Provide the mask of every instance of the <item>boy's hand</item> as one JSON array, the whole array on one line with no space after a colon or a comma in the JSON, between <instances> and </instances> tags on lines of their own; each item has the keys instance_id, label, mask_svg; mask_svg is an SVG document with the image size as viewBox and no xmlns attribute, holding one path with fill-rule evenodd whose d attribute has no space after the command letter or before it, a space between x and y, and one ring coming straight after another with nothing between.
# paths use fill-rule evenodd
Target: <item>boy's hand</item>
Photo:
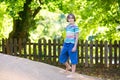
<instances>
[{"instance_id":1,"label":"boy's hand","mask_svg":"<svg viewBox=\"0 0 120 80\"><path fill-rule=\"evenodd\" d=\"M73 47L72 50L72 52L75 52L76 51L76 47Z\"/></svg>"}]
</instances>

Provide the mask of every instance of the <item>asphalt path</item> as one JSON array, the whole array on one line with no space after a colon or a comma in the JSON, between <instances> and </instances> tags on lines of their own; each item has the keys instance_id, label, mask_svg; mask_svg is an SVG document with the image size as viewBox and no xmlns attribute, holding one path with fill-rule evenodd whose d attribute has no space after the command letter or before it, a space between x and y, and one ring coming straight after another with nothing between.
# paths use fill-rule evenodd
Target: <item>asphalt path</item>
<instances>
[{"instance_id":1,"label":"asphalt path","mask_svg":"<svg viewBox=\"0 0 120 80\"><path fill-rule=\"evenodd\" d=\"M70 74L70 72L66 73L62 73L61 71L65 71L61 68L60 68L47 64L39 62L31 61L31 60L18 57L8 55L2 54L0 52L0 80L100 80L100 79L93 77L89 76L76 73L75 76L75 78L67 78L66 76Z\"/></svg>"}]
</instances>

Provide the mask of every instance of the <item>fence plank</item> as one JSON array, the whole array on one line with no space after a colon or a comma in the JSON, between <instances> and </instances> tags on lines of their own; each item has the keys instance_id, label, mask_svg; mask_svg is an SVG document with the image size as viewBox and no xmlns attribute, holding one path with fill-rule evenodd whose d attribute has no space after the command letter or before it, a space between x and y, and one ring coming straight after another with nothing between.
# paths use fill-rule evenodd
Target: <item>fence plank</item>
<instances>
[{"instance_id":1,"label":"fence plank","mask_svg":"<svg viewBox=\"0 0 120 80\"><path fill-rule=\"evenodd\" d=\"M100 41L100 63L102 67L103 65L103 41Z\"/></svg>"},{"instance_id":2,"label":"fence plank","mask_svg":"<svg viewBox=\"0 0 120 80\"><path fill-rule=\"evenodd\" d=\"M14 39L10 38L9 49L10 47L10 54L13 55L13 40Z\"/></svg>"},{"instance_id":3,"label":"fence plank","mask_svg":"<svg viewBox=\"0 0 120 80\"><path fill-rule=\"evenodd\" d=\"M31 49L31 40L28 40L28 49L29 59L32 60Z\"/></svg>"},{"instance_id":4,"label":"fence plank","mask_svg":"<svg viewBox=\"0 0 120 80\"><path fill-rule=\"evenodd\" d=\"M33 58L36 62L38 60L37 53L36 49L37 50L36 48L36 44L33 44Z\"/></svg>"},{"instance_id":5,"label":"fence plank","mask_svg":"<svg viewBox=\"0 0 120 80\"><path fill-rule=\"evenodd\" d=\"M105 54L105 67L109 66L108 65L108 42L106 40L104 44L105 46L104 45L105 49L104 52Z\"/></svg>"},{"instance_id":6,"label":"fence plank","mask_svg":"<svg viewBox=\"0 0 120 80\"><path fill-rule=\"evenodd\" d=\"M98 62L98 40L96 40L95 43L95 63L97 66Z\"/></svg>"},{"instance_id":7,"label":"fence plank","mask_svg":"<svg viewBox=\"0 0 120 80\"><path fill-rule=\"evenodd\" d=\"M81 57L80 55L81 61L81 65L84 65L84 41L82 40L81 39L80 44L77 45L81 46Z\"/></svg>"},{"instance_id":8,"label":"fence plank","mask_svg":"<svg viewBox=\"0 0 120 80\"><path fill-rule=\"evenodd\" d=\"M22 48L22 40L23 39L19 38L18 43L18 49L19 55L18 56L22 57L22 50L21 52Z\"/></svg>"},{"instance_id":9,"label":"fence plank","mask_svg":"<svg viewBox=\"0 0 120 80\"><path fill-rule=\"evenodd\" d=\"M59 57L61 50L61 43L59 38L58 41L58 63L59 61ZM60 65L60 63L57 64Z\"/></svg>"},{"instance_id":10,"label":"fence plank","mask_svg":"<svg viewBox=\"0 0 120 80\"><path fill-rule=\"evenodd\" d=\"M59 38L58 43L58 57L60 55L61 49L61 43Z\"/></svg>"},{"instance_id":11,"label":"fence plank","mask_svg":"<svg viewBox=\"0 0 120 80\"><path fill-rule=\"evenodd\" d=\"M26 47L26 42L27 42L25 38L22 40L24 53L23 56L25 58L27 58L27 54Z\"/></svg>"},{"instance_id":12,"label":"fence plank","mask_svg":"<svg viewBox=\"0 0 120 80\"><path fill-rule=\"evenodd\" d=\"M13 41L14 41L13 44L14 42L13 47L13 55L17 56L17 50L18 48L17 45L18 47L17 43L17 39L15 37Z\"/></svg>"},{"instance_id":13,"label":"fence plank","mask_svg":"<svg viewBox=\"0 0 120 80\"><path fill-rule=\"evenodd\" d=\"M120 67L120 40L119 42L119 47L118 45L119 51L119 57L118 55L119 66L117 67Z\"/></svg>"},{"instance_id":14,"label":"fence plank","mask_svg":"<svg viewBox=\"0 0 120 80\"><path fill-rule=\"evenodd\" d=\"M9 45L10 40L8 39L6 39L6 54L10 54L10 50Z\"/></svg>"},{"instance_id":15,"label":"fence plank","mask_svg":"<svg viewBox=\"0 0 120 80\"><path fill-rule=\"evenodd\" d=\"M47 59L46 61L47 58L46 59L47 56L47 48L45 47L47 47L46 43L46 39L43 39L43 44L44 42L43 49L44 53L43 51L44 59L44 61L47 62Z\"/></svg>"},{"instance_id":16,"label":"fence plank","mask_svg":"<svg viewBox=\"0 0 120 80\"><path fill-rule=\"evenodd\" d=\"M88 41L86 39L85 44L85 67L88 67Z\"/></svg>"},{"instance_id":17,"label":"fence plank","mask_svg":"<svg viewBox=\"0 0 120 80\"><path fill-rule=\"evenodd\" d=\"M114 44L114 65L115 63L114 67L118 66L117 65L117 41L115 39Z\"/></svg>"},{"instance_id":18,"label":"fence plank","mask_svg":"<svg viewBox=\"0 0 120 80\"><path fill-rule=\"evenodd\" d=\"M42 61L42 43L41 45L42 40L40 38L38 41L38 55L39 61Z\"/></svg>"},{"instance_id":19,"label":"fence plank","mask_svg":"<svg viewBox=\"0 0 120 80\"><path fill-rule=\"evenodd\" d=\"M49 62L50 64L54 64L52 62L52 55L51 48L52 44L51 46L51 40L48 40L48 50Z\"/></svg>"},{"instance_id":20,"label":"fence plank","mask_svg":"<svg viewBox=\"0 0 120 80\"><path fill-rule=\"evenodd\" d=\"M90 67L94 66L93 65L93 41L90 41Z\"/></svg>"},{"instance_id":21,"label":"fence plank","mask_svg":"<svg viewBox=\"0 0 120 80\"><path fill-rule=\"evenodd\" d=\"M113 60L112 53L112 41L110 41L109 46L109 66L112 67L112 58Z\"/></svg>"},{"instance_id":22,"label":"fence plank","mask_svg":"<svg viewBox=\"0 0 120 80\"><path fill-rule=\"evenodd\" d=\"M57 60L56 53L56 39L54 39L53 42L54 43L53 46L53 62L55 66L56 64L56 58Z\"/></svg>"},{"instance_id":23,"label":"fence plank","mask_svg":"<svg viewBox=\"0 0 120 80\"><path fill-rule=\"evenodd\" d=\"M79 40L78 39L77 49L78 53L77 51L78 55L78 62L79 64L79 59L80 53L79 55L80 51L80 48L78 44L80 44Z\"/></svg>"},{"instance_id":24,"label":"fence plank","mask_svg":"<svg viewBox=\"0 0 120 80\"><path fill-rule=\"evenodd\" d=\"M6 47L5 41L6 40L2 38L2 52L5 53L7 52L5 51L6 49L5 45Z\"/></svg>"}]
</instances>

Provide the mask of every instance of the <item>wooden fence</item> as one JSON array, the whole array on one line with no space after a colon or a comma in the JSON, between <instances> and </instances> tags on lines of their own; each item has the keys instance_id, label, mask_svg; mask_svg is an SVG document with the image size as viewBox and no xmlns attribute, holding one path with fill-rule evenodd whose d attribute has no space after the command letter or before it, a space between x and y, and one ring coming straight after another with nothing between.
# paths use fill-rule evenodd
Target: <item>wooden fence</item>
<instances>
[{"instance_id":1,"label":"wooden fence","mask_svg":"<svg viewBox=\"0 0 120 80\"><path fill-rule=\"evenodd\" d=\"M0 49L2 53L11 55L16 56L27 58L32 60L45 62L49 64L57 65L61 65L60 64L58 60L60 52L62 47L63 41L59 40L51 40L39 39L37 43L33 43L29 40L23 39L2 39L0 43ZM78 57L79 55L78 62L79 60L78 66L89 67L97 66L102 67L120 67L120 41L102 41L89 41L79 40L78 45Z\"/></svg>"}]
</instances>

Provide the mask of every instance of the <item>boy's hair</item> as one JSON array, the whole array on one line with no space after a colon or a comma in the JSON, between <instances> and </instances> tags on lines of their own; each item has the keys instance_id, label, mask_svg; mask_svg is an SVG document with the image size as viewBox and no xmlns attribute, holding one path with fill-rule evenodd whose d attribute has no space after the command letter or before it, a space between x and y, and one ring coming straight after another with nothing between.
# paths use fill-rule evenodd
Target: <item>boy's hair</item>
<instances>
[{"instance_id":1,"label":"boy's hair","mask_svg":"<svg viewBox=\"0 0 120 80\"><path fill-rule=\"evenodd\" d=\"M75 15L71 13L69 14L68 14L67 18L67 22L70 22L68 20L70 17L71 15L72 17L74 20L75 22L76 20Z\"/></svg>"}]
</instances>

